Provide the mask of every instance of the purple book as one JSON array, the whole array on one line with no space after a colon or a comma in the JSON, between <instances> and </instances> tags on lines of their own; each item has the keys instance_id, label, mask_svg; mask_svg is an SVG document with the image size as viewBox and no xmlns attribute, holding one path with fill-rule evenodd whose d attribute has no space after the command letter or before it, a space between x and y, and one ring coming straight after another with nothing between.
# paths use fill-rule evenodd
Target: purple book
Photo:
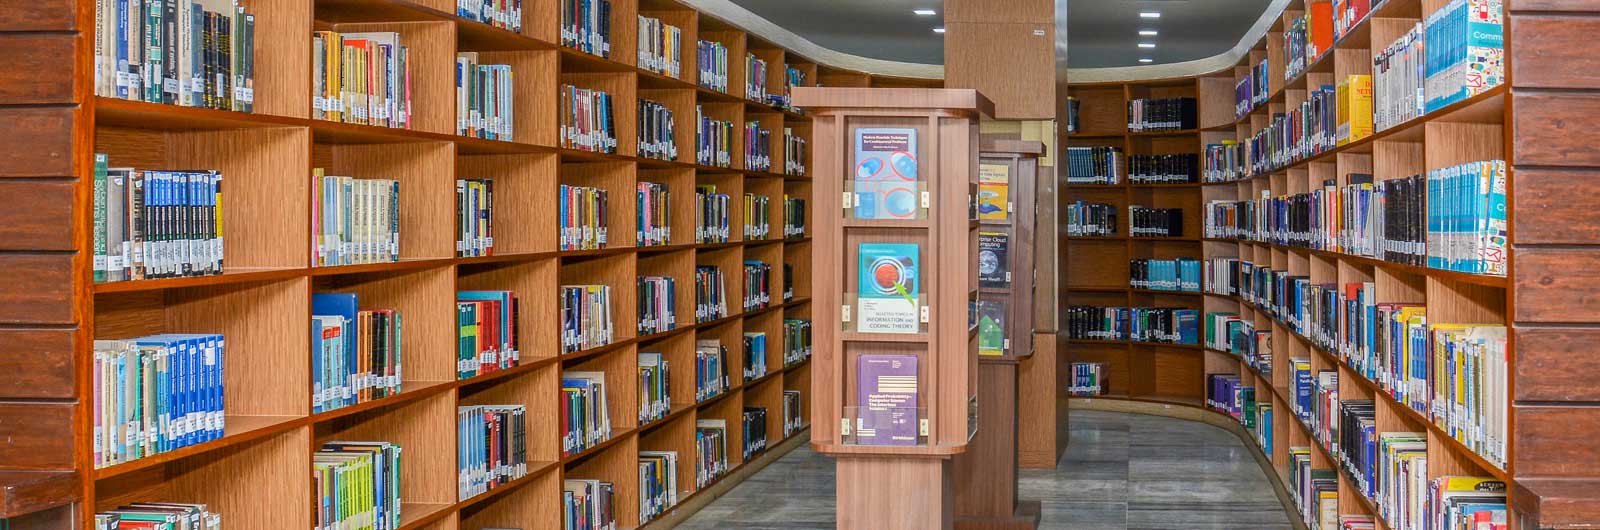
<instances>
[{"instance_id":1,"label":"purple book","mask_svg":"<svg viewBox=\"0 0 1600 530\"><path fill-rule=\"evenodd\" d=\"M917 445L919 437L918 398L918 358L914 355L864 354L857 358L858 419L856 427L857 445Z\"/></svg>"}]
</instances>

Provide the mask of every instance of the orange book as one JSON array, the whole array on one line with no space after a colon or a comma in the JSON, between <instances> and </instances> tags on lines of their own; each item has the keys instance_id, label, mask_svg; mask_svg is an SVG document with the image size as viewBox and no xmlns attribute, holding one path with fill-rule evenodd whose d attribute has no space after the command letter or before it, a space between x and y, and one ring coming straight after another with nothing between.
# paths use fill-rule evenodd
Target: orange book
<instances>
[{"instance_id":1,"label":"orange book","mask_svg":"<svg viewBox=\"0 0 1600 530\"><path fill-rule=\"evenodd\" d=\"M1334 42L1333 5L1332 0L1308 0L1307 23L1307 55L1308 63L1319 58L1331 49Z\"/></svg>"}]
</instances>

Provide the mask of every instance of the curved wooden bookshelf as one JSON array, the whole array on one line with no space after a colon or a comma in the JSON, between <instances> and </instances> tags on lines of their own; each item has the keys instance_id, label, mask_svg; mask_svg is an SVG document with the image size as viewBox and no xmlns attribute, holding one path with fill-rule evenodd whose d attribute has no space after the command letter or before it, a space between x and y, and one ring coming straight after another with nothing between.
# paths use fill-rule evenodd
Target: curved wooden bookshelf
<instances>
[{"instance_id":1,"label":"curved wooden bookshelf","mask_svg":"<svg viewBox=\"0 0 1600 530\"><path fill-rule=\"evenodd\" d=\"M257 111L244 113L156 104L80 94L95 127L83 150L110 154L112 164L156 169L180 166L221 167L227 179L227 272L216 276L87 284L86 325L98 339L158 332L228 331L227 433L220 439L84 473L81 516L138 501L205 502L233 528L309 528L313 523L310 455L327 439L396 441L407 448L402 470L403 530L475 530L487 527L561 528L562 479L595 478L615 483L618 528L639 528L638 450L679 451L679 507L723 479L695 488L695 420L724 418L729 424L729 477L741 477L739 418L745 406L767 407L769 451L808 433L808 426L783 435L783 391L802 391L802 418L810 418L810 358L784 365L783 319L811 317L811 234L782 238L783 195L812 201L812 174L783 174L782 128L810 138L810 115L702 87L694 80L696 35L731 42L730 89L743 86L742 52L758 53L769 62L769 93L783 90L785 64L806 73L806 86L939 86L941 82L881 77L819 64L674 0L613 0L615 17L612 58L594 56L557 44L557 1L526 5L522 34L465 19L440 1L386 0L250 0L248 6L267 30L257 34ZM513 142L460 137L445 125L454 113L454 94L416 92L416 129L393 129L312 119L309 47L313 27L358 24L420 24L436 30L404 42L415 50L451 59L456 51L481 51L512 58L537 94L517 93L517 122L530 124ZM494 221L511 233L493 256L458 258L440 244L454 229L448 206L407 213L398 262L328 267L310 265L310 168L327 167L330 174L408 172L404 193L429 193L458 178L487 178L511 183ZM666 246L632 246L633 220L611 228L628 241L598 250L559 251L556 244L555 186L573 181L612 188L612 196L633 195L635 182L669 183L673 212L691 212L695 184L714 184L736 198L745 191L772 197L773 238L696 244L691 226L680 226ZM309 336L242 332L254 325L303 330L311 293L353 289L363 293L362 305L406 310L406 380L399 394L322 413L311 414ZM616 109L628 109L640 98L664 102L678 119L678 161L638 157L632 139L622 138L618 154L585 152L556 146L556 86L570 74L617 80ZM559 354L555 289L565 283L607 283L629 303L635 296L632 275L672 275L680 288L676 328L644 336L635 333L636 308L616 303L616 338L608 345ZM457 404L512 403L527 406L529 474L468 499L456 499L455 422ZM457 289L512 289L524 300L522 364L460 381L449 368L455 331L439 312L452 310ZM573 369L615 371L624 384L611 387L613 437L571 455L559 452L559 373ZM769 306L696 323L692 313L695 264L721 265L733 303L740 299L739 264L747 258L792 267L793 299L782 300L780 275ZM716 108L722 120L758 121L773 132L774 171L744 170L742 145L734 146L734 168L694 164L695 104ZM682 80L635 66L634 13L673 18L686 40ZM633 406L635 353L660 350L672 364L673 408L665 417L639 425ZM693 398L694 341L714 338L729 348L731 389L697 404ZM743 382L738 339L745 331L765 331L770 338L767 374ZM673 214L673 225L691 225L694 216ZM413 76L453 76L447 68Z\"/></svg>"},{"instance_id":2,"label":"curved wooden bookshelf","mask_svg":"<svg viewBox=\"0 0 1600 530\"><path fill-rule=\"evenodd\" d=\"M1314 468L1339 468L1339 514L1374 516L1381 529L1391 528L1370 500L1356 490L1329 446L1317 441L1313 430L1294 415L1289 358L1310 359L1313 371L1338 371L1340 399L1373 399L1380 431L1425 432L1428 443L1428 477L1463 475L1493 477L1512 485L1516 463L1498 467L1449 435L1424 414L1400 402L1341 359L1273 317L1236 296L1206 292L1187 297L1130 289L1119 291L1100 286L1126 280L1128 258L1237 258L1263 267L1311 277L1313 284L1375 282L1380 303L1403 302L1426 304L1429 322L1511 325L1512 290L1517 283L1505 277L1470 274L1389 262L1369 257L1261 242L1203 237L1200 209L1208 202L1303 192L1349 173L1371 173L1378 180L1408 176L1430 169L1476 160L1512 160L1512 87L1499 86L1467 99L1277 169L1235 181L1174 185L1067 186L1065 200L1110 203L1126 212L1128 205L1185 208L1184 236L1196 240L1192 246L1127 237L1125 213L1113 237L1063 237L1068 264L1068 304L1111 306L1159 305L1238 314L1273 332L1273 372L1265 375L1232 354L1201 346L1201 355L1171 355L1139 343L1069 341L1070 360L1108 363L1109 394L1095 399L1162 401L1177 396L1203 408L1205 374L1234 374L1257 389L1257 402L1274 404L1273 447L1267 456L1282 483L1289 481L1289 446L1312 446ZM1087 132L1061 135L1064 146L1118 146L1127 155L1159 153L1204 153L1205 145L1247 138L1268 125L1271 115L1298 107L1307 97L1307 88L1328 85L1345 76L1370 73L1372 55L1444 3L1438 0L1386 0L1301 73L1284 83L1285 31L1290 21L1305 14L1306 0L1295 0L1238 65L1197 77L1120 83L1071 84L1068 89L1081 103L1080 123ZM1198 128L1168 133L1128 133L1124 113L1129 100L1147 97L1190 97L1198 99ZM1236 118L1233 102L1235 82L1249 75L1252 65L1267 62L1272 93L1267 101ZM1511 517L1515 519L1517 499L1513 492ZM1517 353L1507 358L1515 366Z\"/></svg>"}]
</instances>

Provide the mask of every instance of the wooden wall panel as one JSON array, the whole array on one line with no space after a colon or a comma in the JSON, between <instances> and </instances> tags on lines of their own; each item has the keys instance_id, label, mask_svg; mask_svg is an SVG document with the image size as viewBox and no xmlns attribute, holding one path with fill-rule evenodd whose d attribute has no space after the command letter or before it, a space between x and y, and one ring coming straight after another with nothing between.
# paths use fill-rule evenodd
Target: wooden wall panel
<instances>
[{"instance_id":1,"label":"wooden wall panel","mask_svg":"<svg viewBox=\"0 0 1600 530\"><path fill-rule=\"evenodd\" d=\"M1600 283L1600 249L1584 250L1520 248L1513 255L1513 264L1516 271L1514 301L1515 313L1512 317L1519 322L1585 322L1600 323Z\"/></svg>"},{"instance_id":2,"label":"wooden wall panel","mask_svg":"<svg viewBox=\"0 0 1600 530\"><path fill-rule=\"evenodd\" d=\"M61 31L76 29L75 1L67 0L0 0L0 31L8 32L17 31Z\"/></svg>"},{"instance_id":3,"label":"wooden wall panel","mask_svg":"<svg viewBox=\"0 0 1600 530\"><path fill-rule=\"evenodd\" d=\"M76 52L77 39L74 35L22 33L18 34L0 34L0 101L9 104L48 104L76 102L72 80L73 70L59 67L63 57L72 57Z\"/></svg>"},{"instance_id":4,"label":"wooden wall panel","mask_svg":"<svg viewBox=\"0 0 1600 530\"><path fill-rule=\"evenodd\" d=\"M72 143L75 137L75 127L81 126L75 120L74 111L69 108L0 108L0 137L7 140L0 148L0 177L16 177L69 176L76 175L77 164L72 155Z\"/></svg>"},{"instance_id":5,"label":"wooden wall panel","mask_svg":"<svg viewBox=\"0 0 1600 530\"><path fill-rule=\"evenodd\" d=\"M1513 180L1513 194L1516 199L1516 212L1513 228L1519 244L1580 244L1600 241L1600 209L1594 206L1600 203L1600 172L1584 170L1537 169L1519 170Z\"/></svg>"},{"instance_id":6,"label":"wooden wall panel","mask_svg":"<svg viewBox=\"0 0 1600 530\"><path fill-rule=\"evenodd\" d=\"M71 219L74 213L73 184L68 181L0 181L0 197L14 198L18 201L0 209L0 251L13 250L43 250L72 251L75 232L73 224L61 222L62 219Z\"/></svg>"},{"instance_id":7,"label":"wooden wall panel","mask_svg":"<svg viewBox=\"0 0 1600 530\"><path fill-rule=\"evenodd\" d=\"M1512 442L1513 453L1511 457L1519 476L1543 476L1588 477L1600 476L1600 449L1592 440L1594 433L1600 432L1600 408L1560 406L1518 405L1514 410L1517 423Z\"/></svg>"},{"instance_id":8,"label":"wooden wall panel","mask_svg":"<svg viewBox=\"0 0 1600 530\"><path fill-rule=\"evenodd\" d=\"M947 26L953 23L964 22L997 23L1025 23L1046 24L1055 22L1055 0L944 0L944 20Z\"/></svg>"},{"instance_id":9,"label":"wooden wall panel","mask_svg":"<svg viewBox=\"0 0 1600 530\"><path fill-rule=\"evenodd\" d=\"M73 313L74 295L73 256L65 254L0 254L0 271L5 271L5 275L0 275L0 301L0 324L70 324L76 320Z\"/></svg>"},{"instance_id":10,"label":"wooden wall panel","mask_svg":"<svg viewBox=\"0 0 1600 530\"><path fill-rule=\"evenodd\" d=\"M60 329L0 329L0 374L6 374L7 383L0 387L0 399L22 398L27 399L71 399L75 398L74 375L74 355L75 337L73 331Z\"/></svg>"},{"instance_id":11,"label":"wooden wall panel","mask_svg":"<svg viewBox=\"0 0 1600 530\"><path fill-rule=\"evenodd\" d=\"M74 404L70 403L0 403L0 469L29 470L48 470L69 469L74 466Z\"/></svg>"},{"instance_id":12,"label":"wooden wall panel","mask_svg":"<svg viewBox=\"0 0 1600 530\"><path fill-rule=\"evenodd\" d=\"M1510 62L1511 73L1518 87L1579 88L1589 88L1594 86L1595 79L1600 78L1600 58L1592 53L1584 53L1584 46L1574 46L1573 43L1591 41L1600 31L1600 18L1534 15L1514 18L1507 36L1511 39L1509 50L1512 55Z\"/></svg>"},{"instance_id":13,"label":"wooden wall panel","mask_svg":"<svg viewBox=\"0 0 1600 530\"><path fill-rule=\"evenodd\" d=\"M974 88L995 103L996 119L1054 119L1054 40L1055 28L1053 23L990 23L958 22L946 24L945 42L946 88Z\"/></svg>"},{"instance_id":14,"label":"wooden wall panel","mask_svg":"<svg viewBox=\"0 0 1600 530\"><path fill-rule=\"evenodd\" d=\"M1600 166L1600 151L1593 147L1600 144L1600 130L1593 126L1592 117L1600 114L1600 94L1536 93L1518 93L1513 96L1514 115L1513 132L1515 139L1515 156L1511 162L1516 165L1548 165L1593 167Z\"/></svg>"}]
</instances>

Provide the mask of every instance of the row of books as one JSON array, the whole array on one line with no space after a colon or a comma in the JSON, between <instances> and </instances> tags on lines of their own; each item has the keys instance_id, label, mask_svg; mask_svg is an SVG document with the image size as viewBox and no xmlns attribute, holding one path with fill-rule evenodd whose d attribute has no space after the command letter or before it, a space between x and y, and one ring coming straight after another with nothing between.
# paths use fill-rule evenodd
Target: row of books
<instances>
[{"instance_id":1,"label":"row of books","mask_svg":"<svg viewBox=\"0 0 1600 530\"><path fill-rule=\"evenodd\" d=\"M678 453L674 451L639 451L639 524L643 525L663 514L677 504L679 488L678 481Z\"/></svg>"},{"instance_id":2,"label":"row of books","mask_svg":"<svg viewBox=\"0 0 1600 530\"><path fill-rule=\"evenodd\" d=\"M807 138L795 134L791 127L784 127L784 151L785 155L784 166L784 175L803 176L807 173L806 159L808 161L807 150Z\"/></svg>"},{"instance_id":3,"label":"row of books","mask_svg":"<svg viewBox=\"0 0 1600 530\"><path fill-rule=\"evenodd\" d=\"M713 243L724 243L730 241L729 226L729 214L731 206L731 198L728 194L718 193L715 184L703 184L696 187L696 243L704 244Z\"/></svg>"},{"instance_id":4,"label":"row of books","mask_svg":"<svg viewBox=\"0 0 1600 530\"><path fill-rule=\"evenodd\" d=\"M710 115L705 113L702 105L696 105L697 129L696 163L704 166L725 167L732 167L732 153L731 148L734 135L734 125L732 121L720 120Z\"/></svg>"},{"instance_id":5,"label":"row of books","mask_svg":"<svg viewBox=\"0 0 1600 530\"><path fill-rule=\"evenodd\" d=\"M649 335L676 329L675 300L675 279L670 276L639 276L637 281L638 315L638 334Z\"/></svg>"},{"instance_id":6,"label":"row of books","mask_svg":"<svg viewBox=\"0 0 1600 530\"><path fill-rule=\"evenodd\" d=\"M1206 407L1228 415L1238 421L1247 429L1253 429L1256 419L1255 410L1257 403L1255 387L1244 384L1239 375L1229 374L1206 374L1204 403Z\"/></svg>"},{"instance_id":7,"label":"row of books","mask_svg":"<svg viewBox=\"0 0 1600 530\"><path fill-rule=\"evenodd\" d=\"M456 58L456 133L463 136L506 141L514 141L515 96L512 66L505 64L480 64L478 54L474 52L458 52Z\"/></svg>"},{"instance_id":8,"label":"row of books","mask_svg":"<svg viewBox=\"0 0 1600 530\"><path fill-rule=\"evenodd\" d=\"M744 407L742 413L742 439L743 445L742 450L743 460L747 461L766 450L768 446L767 427L767 409L763 407Z\"/></svg>"},{"instance_id":9,"label":"row of books","mask_svg":"<svg viewBox=\"0 0 1600 530\"><path fill-rule=\"evenodd\" d=\"M1298 515L1303 523L1321 528L1321 520L1326 513L1330 517L1338 513L1338 476L1335 470L1327 468L1314 468L1312 450L1310 446L1290 446L1288 450L1289 460L1289 480L1286 485L1292 499L1299 510Z\"/></svg>"},{"instance_id":10,"label":"row of books","mask_svg":"<svg viewBox=\"0 0 1600 530\"><path fill-rule=\"evenodd\" d=\"M618 138L615 120L614 96L604 91L562 84L559 89L559 117L560 147L590 152L618 153Z\"/></svg>"},{"instance_id":11,"label":"row of books","mask_svg":"<svg viewBox=\"0 0 1600 530\"><path fill-rule=\"evenodd\" d=\"M606 345L612 342L614 335L611 306L612 296L612 287L605 285L563 285L560 289L562 324L562 353L572 353Z\"/></svg>"},{"instance_id":12,"label":"row of books","mask_svg":"<svg viewBox=\"0 0 1600 530\"><path fill-rule=\"evenodd\" d=\"M315 233L316 266L332 266L392 262L398 261L400 254L400 181L388 179L358 178L347 176L327 176L321 168L313 168L312 228Z\"/></svg>"},{"instance_id":13,"label":"row of books","mask_svg":"<svg viewBox=\"0 0 1600 530\"><path fill-rule=\"evenodd\" d=\"M1268 77L1269 64L1267 60L1263 60L1250 66L1247 75L1235 81L1235 120L1241 120L1257 108L1271 99L1271 81Z\"/></svg>"},{"instance_id":14,"label":"row of books","mask_svg":"<svg viewBox=\"0 0 1600 530\"><path fill-rule=\"evenodd\" d=\"M1130 259L1130 287L1136 289L1189 292L1201 292L1202 261L1190 258L1176 258L1174 259Z\"/></svg>"},{"instance_id":15,"label":"row of books","mask_svg":"<svg viewBox=\"0 0 1600 530\"><path fill-rule=\"evenodd\" d=\"M244 112L253 112L254 50L255 15L237 3L224 0L186 0L165 3L141 0L121 0L113 2L99 2L95 4L94 65L95 95L138 101Z\"/></svg>"},{"instance_id":16,"label":"row of books","mask_svg":"<svg viewBox=\"0 0 1600 530\"><path fill-rule=\"evenodd\" d=\"M727 93L729 80L728 61L729 49L719 41L698 40L697 47L698 79L700 87Z\"/></svg>"},{"instance_id":17,"label":"row of books","mask_svg":"<svg viewBox=\"0 0 1600 530\"><path fill-rule=\"evenodd\" d=\"M791 99L793 88L806 86L807 74L803 71L785 63L785 80L784 93L780 95L772 94L768 94L768 103L783 109L798 113L803 113L803 110L797 109L792 106Z\"/></svg>"},{"instance_id":18,"label":"row of books","mask_svg":"<svg viewBox=\"0 0 1600 530\"><path fill-rule=\"evenodd\" d=\"M783 323L784 331L784 353L783 366L788 367L803 362L811 357L813 348L812 339L812 322L807 319L785 319Z\"/></svg>"},{"instance_id":19,"label":"row of books","mask_svg":"<svg viewBox=\"0 0 1600 530\"><path fill-rule=\"evenodd\" d=\"M522 27L522 0L457 0L457 16L494 27L509 30L516 33L521 33Z\"/></svg>"},{"instance_id":20,"label":"row of books","mask_svg":"<svg viewBox=\"0 0 1600 530\"><path fill-rule=\"evenodd\" d=\"M696 375L695 386L697 403L719 396L731 388L729 376L729 366L726 347L722 346L718 340L710 339L702 339L696 341Z\"/></svg>"},{"instance_id":21,"label":"row of books","mask_svg":"<svg viewBox=\"0 0 1600 530\"><path fill-rule=\"evenodd\" d=\"M1067 308L1068 337L1073 340L1099 340L1145 342L1199 345L1199 311L1190 309L1153 307L1106 307L1074 305Z\"/></svg>"},{"instance_id":22,"label":"row of books","mask_svg":"<svg viewBox=\"0 0 1600 530\"><path fill-rule=\"evenodd\" d=\"M681 78L682 66L682 28L665 23L659 19L638 15L638 58L637 63L642 69L674 78Z\"/></svg>"},{"instance_id":23,"label":"row of books","mask_svg":"<svg viewBox=\"0 0 1600 530\"><path fill-rule=\"evenodd\" d=\"M1315 284L1305 277L1251 266L1248 262L1240 262L1240 296L1275 318L1323 350L1343 360L1357 374L1374 383L1396 401L1407 406L1435 422L1445 432L1492 463L1503 465L1507 458L1508 372L1506 328L1500 325L1428 323L1424 306L1417 304L1377 302L1375 283Z\"/></svg>"},{"instance_id":24,"label":"row of books","mask_svg":"<svg viewBox=\"0 0 1600 530\"><path fill-rule=\"evenodd\" d=\"M607 396L606 373L597 371L563 371L561 382L561 412L562 456L570 456L610 439L612 434Z\"/></svg>"},{"instance_id":25,"label":"row of books","mask_svg":"<svg viewBox=\"0 0 1600 530\"><path fill-rule=\"evenodd\" d=\"M1307 68L1330 50L1335 40L1333 24L1334 8L1331 0L1314 0L1306 3L1306 11L1289 23L1284 34L1285 56L1286 63L1284 80L1287 83L1304 73Z\"/></svg>"},{"instance_id":26,"label":"row of books","mask_svg":"<svg viewBox=\"0 0 1600 530\"><path fill-rule=\"evenodd\" d=\"M1113 147L1098 146L1094 147L1066 147L1067 181L1068 185L1116 185L1120 183L1124 168L1121 161L1122 153L1121 148Z\"/></svg>"},{"instance_id":27,"label":"row of books","mask_svg":"<svg viewBox=\"0 0 1600 530\"><path fill-rule=\"evenodd\" d=\"M1199 177L1199 154L1181 154L1131 155L1128 161L1128 179L1130 183L1145 184L1196 183Z\"/></svg>"},{"instance_id":28,"label":"row of books","mask_svg":"<svg viewBox=\"0 0 1600 530\"><path fill-rule=\"evenodd\" d=\"M743 264L743 277L744 281L743 300L743 310L748 311L770 307L772 300L771 292L773 283L772 278L773 273L771 265L757 260L746 260Z\"/></svg>"},{"instance_id":29,"label":"row of books","mask_svg":"<svg viewBox=\"0 0 1600 530\"><path fill-rule=\"evenodd\" d=\"M208 506L204 504L160 502L145 502L121 506L116 509L95 513L94 530L222 530L222 521L220 514L209 511Z\"/></svg>"},{"instance_id":30,"label":"row of books","mask_svg":"<svg viewBox=\"0 0 1600 530\"><path fill-rule=\"evenodd\" d=\"M806 233L806 199L794 197L785 194L783 198L784 203L783 226L783 238L788 239L803 238Z\"/></svg>"},{"instance_id":31,"label":"row of books","mask_svg":"<svg viewBox=\"0 0 1600 530\"><path fill-rule=\"evenodd\" d=\"M716 320L728 316L728 307L725 283L720 266L696 266L696 323Z\"/></svg>"},{"instance_id":32,"label":"row of books","mask_svg":"<svg viewBox=\"0 0 1600 530\"><path fill-rule=\"evenodd\" d=\"M768 356L768 346L767 335L763 332L744 332L743 337L743 380L747 382L764 377L768 372L767 360Z\"/></svg>"},{"instance_id":33,"label":"row of books","mask_svg":"<svg viewBox=\"0 0 1600 530\"><path fill-rule=\"evenodd\" d=\"M727 422L721 419L697 419L695 435L696 449L696 488L700 489L720 478L730 469L728 461L728 445Z\"/></svg>"},{"instance_id":34,"label":"row of books","mask_svg":"<svg viewBox=\"0 0 1600 530\"><path fill-rule=\"evenodd\" d=\"M1428 174L1373 183L1371 174L1349 174L1343 186L1331 179L1311 192L1274 197L1268 191L1255 201L1213 201L1205 210L1206 236L1252 240L1378 258L1393 262L1476 274L1505 275L1508 259L1506 204L1507 169L1504 161L1492 160L1429 170Z\"/></svg>"},{"instance_id":35,"label":"row of books","mask_svg":"<svg viewBox=\"0 0 1600 530\"><path fill-rule=\"evenodd\" d=\"M767 102L768 89L767 91L768 66L765 60L757 57L751 53L747 53L745 60L745 98L749 100L763 103Z\"/></svg>"},{"instance_id":36,"label":"row of books","mask_svg":"<svg viewBox=\"0 0 1600 530\"><path fill-rule=\"evenodd\" d=\"M665 105L651 100L639 99L638 122L638 153L641 157L661 160L676 161L678 156L677 146L675 138L675 124L674 113Z\"/></svg>"},{"instance_id":37,"label":"row of books","mask_svg":"<svg viewBox=\"0 0 1600 530\"><path fill-rule=\"evenodd\" d=\"M750 240L768 239L770 234L771 222L770 196L745 193L743 207L744 220L743 227L743 239Z\"/></svg>"},{"instance_id":38,"label":"row of books","mask_svg":"<svg viewBox=\"0 0 1600 530\"><path fill-rule=\"evenodd\" d=\"M1170 131L1197 129L1198 103L1195 98L1180 97L1178 98L1138 99L1127 102L1128 130L1132 132Z\"/></svg>"},{"instance_id":39,"label":"row of books","mask_svg":"<svg viewBox=\"0 0 1600 530\"><path fill-rule=\"evenodd\" d=\"M100 468L127 462L221 438L225 429L224 403L225 399L224 376L225 346L223 336L215 334L162 334L122 340L94 340L94 451L94 468Z\"/></svg>"},{"instance_id":40,"label":"row of books","mask_svg":"<svg viewBox=\"0 0 1600 530\"><path fill-rule=\"evenodd\" d=\"M1183 237L1183 211L1179 208L1150 208L1134 205L1129 207L1129 236L1134 237Z\"/></svg>"},{"instance_id":41,"label":"row of books","mask_svg":"<svg viewBox=\"0 0 1600 530\"><path fill-rule=\"evenodd\" d=\"M605 248L608 244L609 190L602 188L561 184L558 188L558 226L560 231L559 250L589 250Z\"/></svg>"},{"instance_id":42,"label":"row of books","mask_svg":"<svg viewBox=\"0 0 1600 530\"><path fill-rule=\"evenodd\" d=\"M1092 203L1079 200L1065 206L1065 213L1068 236L1093 236L1100 237L1115 236L1117 232L1117 213L1118 209L1115 205L1103 203Z\"/></svg>"},{"instance_id":43,"label":"row of books","mask_svg":"<svg viewBox=\"0 0 1600 530\"><path fill-rule=\"evenodd\" d=\"M782 395L783 435L786 439L804 428L806 424L805 420L803 400L800 390L784 390Z\"/></svg>"},{"instance_id":44,"label":"row of books","mask_svg":"<svg viewBox=\"0 0 1600 530\"><path fill-rule=\"evenodd\" d=\"M461 291L457 293L458 341L458 379L467 379L483 374L511 368L520 365L520 300L513 291L483 290L479 291Z\"/></svg>"},{"instance_id":45,"label":"row of books","mask_svg":"<svg viewBox=\"0 0 1600 530\"><path fill-rule=\"evenodd\" d=\"M526 407L519 405L475 405L458 407L458 500L465 500L525 476L528 472L526 424L527 420Z\"/></svg>"},{"instance_id":46,"label":"row of books","mask_svg":"<svg viewBox=\"0 0 1600 530\"><path fill-rule=\"evenodd\" d=\"M402 520L402 475L401 468L402 446L384 441L330 441L321 445L320 450L312 455L312 468L314 507L317 516L315 530L334 530L350 528L399 528Z\"/></svg>"},{"instance_id":47,"label":"row of books","mask_svg":"<svg viewBox=\"0 0 1600 530\"><path fill-rule=\"evenodd\" d=\"M312 118L345 123L405 129L413 127L412 79L408 46L402 44L402 36L396 32L376 32L344 33L329 31L318 31L313 34L312 55Z\"/></svg>"},{"instance_id":48,"label":"row of books","mask_svg":"<svg viewBox=\"0 0 1600 530\"><path fill-rule=\"evenodd\" d=\"M614 483L590 479L566 479L563 484L563 530L616 530L615 498L617 494Z\"/></svg>"},{"instance_id":49,"label":"row of books","mask_svg":"<svg viewBox=\"0 0 1600 530\"><path fill-rule=\"evenodd\" d=\"M314 293L312 297L311 344L313 383L312 397L313 413L325 412L399 393L403 383L403 319L398 311L383 308L361 309L355 293Z\"/></svg>"},{"instance_id":50,"label":"row of books","mask_svg":"<svg viewBox=\"0 0 1600 530\"><path fill-rule=\"evenodd\" d=\"M1273 354L1272 334L1270 329L1257 329L1254 322L1235 313L1225 312L1210 312L1205 315L1204 338L1207 348L1234 354L1264 377L1269 377L1273 372L1272 358Z\"/></svg>"},{"instance_id":51,"label":"row of books","mask_svg":"<svg viewBox=\"0 0 1600 530\"><path fill-rule=\"evenodd\" d=\"M759 121L746 121L744 127L744 137L745 155L744 166L746 170L761 171L770 171L773 165L772 142L772 131L761 128Z\"/></svg>"},{"instance_id":52,"label":"row of books","mask_svg":"<svg viewBox=\"0 0 1600 530\"><path fill-rule=\"evenodd\" d=\"M493 241L494 181L490 179L456 179L456 222L455 251L457 257L476 257L493 255Z\"/></svg>"},{"instance_id":53,"label":"row of books","mask_svg":"<svg viewBox=\"0 0 1600 530\"><path fill-rule=\"evenodd\" d=\"M93 280L100 282L214 275L223 273L224 250L222 210L222 174L216 171L164 171L109 167L109 155L96 153L93 187Z\"/></svg>"},{"instance_id":54,"label":"row of books","mask_svg":"<svg viewBox=\"0 0 1600 530\"><path fill-rule=\"evenodd\" d=\"M562 45L597 56L610 57L611 45L611 26L612 4L611 0L561 0L561 14L560 39Z\"/></svg>"},{"instance_id":55,"label":"row of books","mask_svg":"<svg viewBox=\"0 0 1600 530\"><path fill-rule=\"evenodd\" d=\"M1069 382L1067 390L1070 395L1079 396L1098 396L1108 394L1109 384L1107 366L1104 362L1072 362L1069 366Z\"/></svg>"},{"instance_id":56,"label":"row of books","mask_svg":"<svg viewBox=\"0 0 1600 530\"><path fill-rule=\"evenodd\" d=\"M671 412L670 378L670 369L668 360L659 352L639 352L637 356L639 383L639 424L643 425L666 417Z\"/></svg>"},{"instance_id":57,"label":"row of books","mask_svg":"<svg viewBox=\"0 0 1600 530\"><path fill-rule=\"evenodd\" d=\"M664 184L641 181L636 185L636 238L638 246L644 247L668 245L671 240L671 204L669 187Z\"/></svg>"}]
</instances>

